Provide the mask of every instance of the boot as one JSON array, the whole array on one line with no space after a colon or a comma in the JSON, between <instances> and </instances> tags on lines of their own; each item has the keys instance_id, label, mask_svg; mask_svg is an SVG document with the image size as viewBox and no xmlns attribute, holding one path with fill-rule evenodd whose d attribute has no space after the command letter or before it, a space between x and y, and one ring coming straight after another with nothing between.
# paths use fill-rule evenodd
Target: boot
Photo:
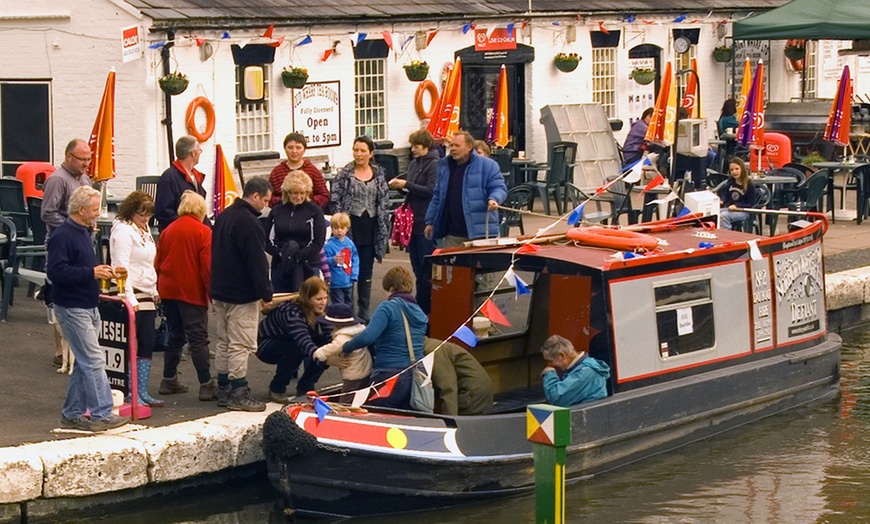
<instances>
[{"instance_id":1,"label":"boot","mask_svg":"<svg viewBox=\"0 0 870 524\"><path fill-rule=\"evenodd\" d=\"M266 407L265 403L255 400L251 395L250 389L247 385L234 388L230 391L227 401L227 408L231 410L254 412L260 412L264 411Z\"/></svg>"},{"instance_id":2,"label":"boot","mask_svg":"<svg viewBox=\"0 0 870 524\"><path fill-rule=\"evenodd\" d=\"M228 384L222 386L218 385L216 395L219 407L227 407L228 404L228 400L232 387L230 383L226 383Z\"/></svg>"},{"instance_id":3,"label":"boot","mask_svg":"<svg viewBox=\"0 0 870 524\"><path fill-rule=\"evenodd\" d=\"M360 280L357 283L357 295L358 315L365 323L369 323L370 318L369 310L371 294L372 282L370 279L366 281Z\"/></svg>"},{"instance_id":4,"label":"boot","mask_svg":"<svg viewBox=\"0 0 870 524\"><path fill-rule=\"evenodd\" d=\"M198 398L202 401L212 401L218 399L217 392L217 387L214 377L207 382L200 384L199 393Z\"/></svg>"},{"instance_id":5,"label":"boot","mask_svg":"<svg viewBox=\"0 0 870 524\"><path fill-rule=\"evenodd\" d=\"M147 389L149 382L151 371L151 367L152 361L149 359L137 359L137 369L138 391L140 402L143 401L152 407L164 407L164 401L152 397L148 394Z\"/></svg>"},{"instance_id":6,"label":"boot","mask_svg":"<svg viewBox=\"0 0 870 524\"><path fill-rule=\"evenodd\" d=\"M178 376L177 374L170 378L163 378L158 392L163 395L186 393L189 388L178 381Z\"/></svg>"}]
</instances>

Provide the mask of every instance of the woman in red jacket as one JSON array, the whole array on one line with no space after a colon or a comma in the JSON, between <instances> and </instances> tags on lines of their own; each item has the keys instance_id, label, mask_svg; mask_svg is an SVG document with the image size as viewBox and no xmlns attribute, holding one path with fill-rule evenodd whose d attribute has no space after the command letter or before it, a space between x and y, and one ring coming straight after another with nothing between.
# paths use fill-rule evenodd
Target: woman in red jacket
<instances>
[{"instance_id":1,"label":"woman in red jacket","mask_svg":"<svg viewBox=\"0 0 870 524\"><path fill-rule=\"evenodd\" d=\"M157 288L162 301L170 333L170 345L164 357L164 373L159 392L163 395L188 392L188 387L178 382L177 371L183 345L187 342L200 385L199 399L205 401L216 400L216 386L210 372L208 329L208 318L209 290L211 274L211 252L212 230L202 222L206 214L206 204L203 197L191 191L184 191L178 209L179 218L168 226L160 235L155 262L158 277Z\"/></svg>"}]
</instances>

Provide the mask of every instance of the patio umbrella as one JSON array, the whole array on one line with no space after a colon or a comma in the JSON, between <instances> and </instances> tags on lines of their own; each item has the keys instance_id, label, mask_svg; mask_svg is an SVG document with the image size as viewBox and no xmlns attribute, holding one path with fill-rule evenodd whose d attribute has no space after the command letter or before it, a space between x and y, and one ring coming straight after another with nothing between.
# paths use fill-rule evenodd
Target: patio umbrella
<instances>
[{"instance_id":1,"label":"patio umbrella","mask_svg":"<svg viewBox=\"0 0 870 524\"><path fill-rule=\"evenodd\" d=\"M500 147L504 147L509 142L508 123L508 98L506 69L503 64L499 74L494 102L492 117L487 130L486 141L495 144Z\"/></svg>"},{"instance_id":2,"label":"patio umbrella","mask_svg":"<svg viewBox=\"0 0 870 524\"><path fill-rule=\"evenodd\" d=\"M737 137L737 142L744 147L748 146L759 150L757 170L761 171L761 153L764 149L764 102L763 61L759 60L752 83L744 111L741 116Z\"/></svg>"},{"instance_id":3,"label":"patio umbrella","mask_svg":"<svg viewBox=\"0 0 870 524\"><path fill-rule=\"evenodd\" d=\"M663 143L667 145L674 143L676 114L677 114L676 91L673 79L672 65L668 61L661 81L660 90L654 107L654 111L645 136L645 140L651 142Z\"/></svg>"},{"instance_id":4,"label":"patio umbrella","mask_svg":"<svg viewBox=\"0 0 870 524\"><path fill-rule=\"evenodd\" d=\"M115 72L113 67L109 73L95 123L88 142L92 157L88 172L93 182L101 182L109 180L115 177L114 141L114 118Z\"/></svg>"},{"instance_id":5,"label":"patio umbrella","mask_svg":"<svg viewBox=\"0 0 870 524\"><path fill-rule=\"evenodd\" d=\"M751 76L752 78L750 61L747 57L745 61L741 88L739 97L737 101L736 115L739 117L743 114L751 86Z\"/></svg>"},{"instance_id":6,"label":"patio umbrella","mask_svg":"<svg viewBox=\"0 0 870 524\"><path fill-rule=\"evenodd\" d=\"M232 204L240 195L231 170L222 149L221 145L216 145L215 165L214 188L213 194L214 196L214 217L216 218L224 209Z\"/></svg>"},{"instance_id":7,"label":"patio umbrella","mask_svg":"<svg viewBox=\"0 0 870 524\"><path fill-rule=\"evenodd\" d=\"M851 125L851 109L852 85L849 67L845 65L841 77L838 83L837 92L832 105L831 112L828 118L824 135L824 139L833 142L836 146L844 147L848 145L850 140L849 136Z\"/></svg>"},{"instance_id":8,"label":"patio umbrella","mask_svg":"<svg viewBox=\"0 0 870 524\"><path fill-rule=\"evenodd\" d=\"M450 130L455 119L455 129L458 129L458 119L460 104L461 74L461 59L457 58L451 71L441 97L435 116L431 119L427 128L436 140L451 137Z\"/></svg>"},{"instance_id":9,"label":"patio umbrella","mask_svg":"<svg viewBox=\"0 0 870 524\"><path fill-rule=\"evenodd\" d=\"M698 77L697 72L698 70L697 61L694 57L691 61L691 68L696 74L690 74L681 104L682 107L686 109L689 118L702 118L701 111L701 107L700 92L698 88Z\"/></svg>"}]
</instances>

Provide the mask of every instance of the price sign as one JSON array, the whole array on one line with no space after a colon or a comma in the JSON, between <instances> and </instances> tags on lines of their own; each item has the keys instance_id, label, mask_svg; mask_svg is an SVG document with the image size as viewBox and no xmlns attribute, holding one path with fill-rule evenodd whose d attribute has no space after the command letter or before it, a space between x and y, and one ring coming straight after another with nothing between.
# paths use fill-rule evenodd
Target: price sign
<instances>
[{"instance_id":1,"label":"price sign","mask_svg":"<svg viewBox=\"0 0 870 524\"><path fill-rule=\"evenodd\" d=\"M98 340L105 357L105 370L112 388L120 390L126 395L130 389L128 378L130 347L131 342L130 329L130 316L125 302L115 299L100 298L99 308L101 321L98 333Z\"/></svg>"}]
</instances>

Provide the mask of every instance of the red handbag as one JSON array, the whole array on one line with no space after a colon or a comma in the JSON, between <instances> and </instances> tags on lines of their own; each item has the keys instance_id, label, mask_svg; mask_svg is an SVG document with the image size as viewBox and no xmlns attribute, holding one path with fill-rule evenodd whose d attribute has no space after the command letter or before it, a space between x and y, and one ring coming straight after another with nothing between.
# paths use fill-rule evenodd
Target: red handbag
<instances>
[{"instance_id":1,"label":"red handbag","mask_svg":"<svg viewBox=\"0 0 870 524\"><path fill-rule=\"evenodd\" d=\"M411 208L407 203L403 203L394 211L393 220L393 228L391 238L391 245L406 249L409 244L412 231L414 216Z\"/></svg>"}]
</instances>

